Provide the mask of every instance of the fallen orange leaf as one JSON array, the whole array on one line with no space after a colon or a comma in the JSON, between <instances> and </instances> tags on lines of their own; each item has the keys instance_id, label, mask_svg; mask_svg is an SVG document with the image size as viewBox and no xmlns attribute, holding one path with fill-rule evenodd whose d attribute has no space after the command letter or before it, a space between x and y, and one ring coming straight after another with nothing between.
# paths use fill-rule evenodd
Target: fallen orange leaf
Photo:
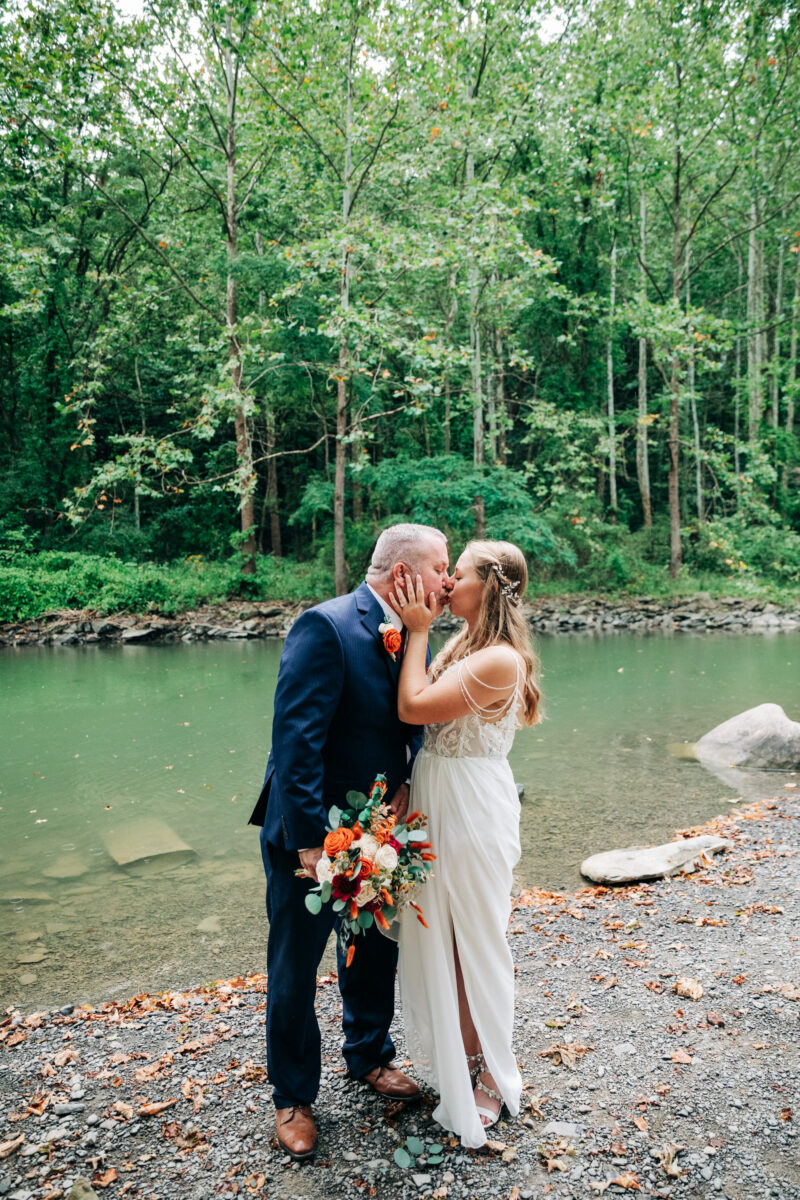
<instances>
[{"instance_id":1,"label":"fallen orange leaf","mask_svg":"<svg viewBox=\"0 0 800 1200\"><path fill-rule=\"evenodd\" d=\"M92 1186L105 1188L118 1179L118 1174L115 1168L111 1167L101 1175L95 1175L92 1179Z\"/></svg>"},{"instance_id":2,"label":"fallen orange leaf","mask_svg":"<svg viewBox=\"0 0 800 1200\"><path fill-rule=\"evenodd\" d=\"M175 1105L179 1102L176 1098L170 1098L169 1100L161 1102L148 1103L140 1107L138 1111L138 1116L146 1116L155 1115Z\"/></svg>"}]
</instances>

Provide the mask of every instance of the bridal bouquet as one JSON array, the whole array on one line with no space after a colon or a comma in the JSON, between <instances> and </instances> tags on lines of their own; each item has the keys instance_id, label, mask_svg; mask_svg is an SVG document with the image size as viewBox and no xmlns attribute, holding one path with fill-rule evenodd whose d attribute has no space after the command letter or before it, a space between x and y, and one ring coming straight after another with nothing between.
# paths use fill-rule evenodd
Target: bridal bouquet
<instances>
[{"instance_id":1,"label":"bridal bouquet","mask_svg":"<svg viewBox=\"0 0 800 1200\"><path fill-rule=\"evenodd\" d=\"M324 842L324 850L317 867L318 885L309 891L304 903L311 913L318 914L325 903L331 902L335 912L342 913L339 935L342 952L347 947L346 967L351 965L355 951L355 936L366 931L375 923L385 931L407 905L416 910L417 918L427 927L422 910L412 899L413 892L431 869L435 857L426 838L427 817L421 812L413 812L400 825L384 802L387 789L386 777L378 774L367 796L357 791L347 792L347 810L334 807L329 810L329 829ZM298 877L306 874L303 870L297 870Z\"/></svg>"}]
</instances>

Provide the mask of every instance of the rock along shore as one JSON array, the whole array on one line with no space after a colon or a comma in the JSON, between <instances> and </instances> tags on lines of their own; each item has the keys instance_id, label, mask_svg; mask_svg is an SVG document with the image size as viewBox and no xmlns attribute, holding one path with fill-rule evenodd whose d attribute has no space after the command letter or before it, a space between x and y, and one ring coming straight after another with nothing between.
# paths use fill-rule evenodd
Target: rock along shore
<instances>
[{"instance_id":1,"label":"rock along shore","mask_svg":"<svg viewBox=\"0 0 800 1200\"><path fill-rule=\"evenodd\" d=\"M522 1112L496 1125L487 1149L467 1152L432 1122L433 1095L414 1107L391 1106L346 1076L339 1052L341 1009L333 975L319 978L317 1004L323 1038L323 1079L316 1105L321 1144L314 1163L298 1166L283 1155L275 1142L263 1042L266 978L258 975L116 1003L26 1015L11 1008L0 1028L0 1194L12 1200L60 1200L83 1175L95 1190L72 1195L197 1200L236 1195L264 1200L350 1200L359 1196L390 1200L554 1200L635 1194L684 1200L800 1200L798 1017L800 1013L800 908L797 903L800 804L791 797L751 805L685 834L716 833L731 840L731 849L684 877L619 889L587 888L570 895L531 890L518 897L508 934L517 972L515 1045L524 1081ZM444 1146L440 1164L422 1157L404 1170L393 1159L400 1146L421 1153L411 1137ZM394 1032L402 1061L402 1027Z\"/></svg>"},{"instance_id":2,"label":"rock along shore","mask_svg":"<svg viewBox=\"0 0 800 1200\"><path fill-rule=\"evenodd\" d=\"M310 606L272 602L257 603L233 601L172 616L153 614L117 614L101 617L91 611L55 611L28 622L0 622L0 646L106 644L135 644L277 638L284 637L299 612ZM800 630L800 607L784 608L764 601L732 597L715 600L704 594L665 602L646 597L607 599L603 597L543 597L525 606L532 630L544 634L638 632L656 631L669 633L717 631L735 632ZM437 620L435 628L444 633L459 626L460 622L446 614Z\"/></svg>"}]
</instances>

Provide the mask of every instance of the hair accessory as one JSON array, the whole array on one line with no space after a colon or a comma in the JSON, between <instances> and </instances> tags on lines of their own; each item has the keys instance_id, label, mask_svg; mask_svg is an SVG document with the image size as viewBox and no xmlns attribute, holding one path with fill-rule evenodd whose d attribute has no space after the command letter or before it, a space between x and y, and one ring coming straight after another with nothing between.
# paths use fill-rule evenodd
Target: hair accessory
<instances>
[{"instance_id":1,"label":"hair accessory","mask_svg":"<svg viewBox=\"0 0 800 1200\"><path fill-rule=\"evenodd\" d=\"M518 594L520 586L520 580L510 581L503 571L499 563L491 561L490 565L494 572L498 581L500 588L501 594L505 596L513 606L518 606L520 602L520 598Z\"/></svg>"}]
</instances>

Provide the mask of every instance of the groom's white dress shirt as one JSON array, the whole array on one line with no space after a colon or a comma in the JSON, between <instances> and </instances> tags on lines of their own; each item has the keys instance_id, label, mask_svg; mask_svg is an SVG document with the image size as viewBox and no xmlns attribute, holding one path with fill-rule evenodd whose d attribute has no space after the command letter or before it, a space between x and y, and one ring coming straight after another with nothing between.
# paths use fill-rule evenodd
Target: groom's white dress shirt
<instances>
[{"instance_id":1,"label":"groom's white dress shirt","mask_svg":"<svg viewBox=\"0 0 800 1200\"><path fill-rule=\"evenodd\" d=\"M398 632L403 632L403 624L400 617L390 606L387 601L376 592L366 580L365 581L367 588L380 605L384 613L384 619L386 623L391 623Z\"/></svg>"}]
</instances>

